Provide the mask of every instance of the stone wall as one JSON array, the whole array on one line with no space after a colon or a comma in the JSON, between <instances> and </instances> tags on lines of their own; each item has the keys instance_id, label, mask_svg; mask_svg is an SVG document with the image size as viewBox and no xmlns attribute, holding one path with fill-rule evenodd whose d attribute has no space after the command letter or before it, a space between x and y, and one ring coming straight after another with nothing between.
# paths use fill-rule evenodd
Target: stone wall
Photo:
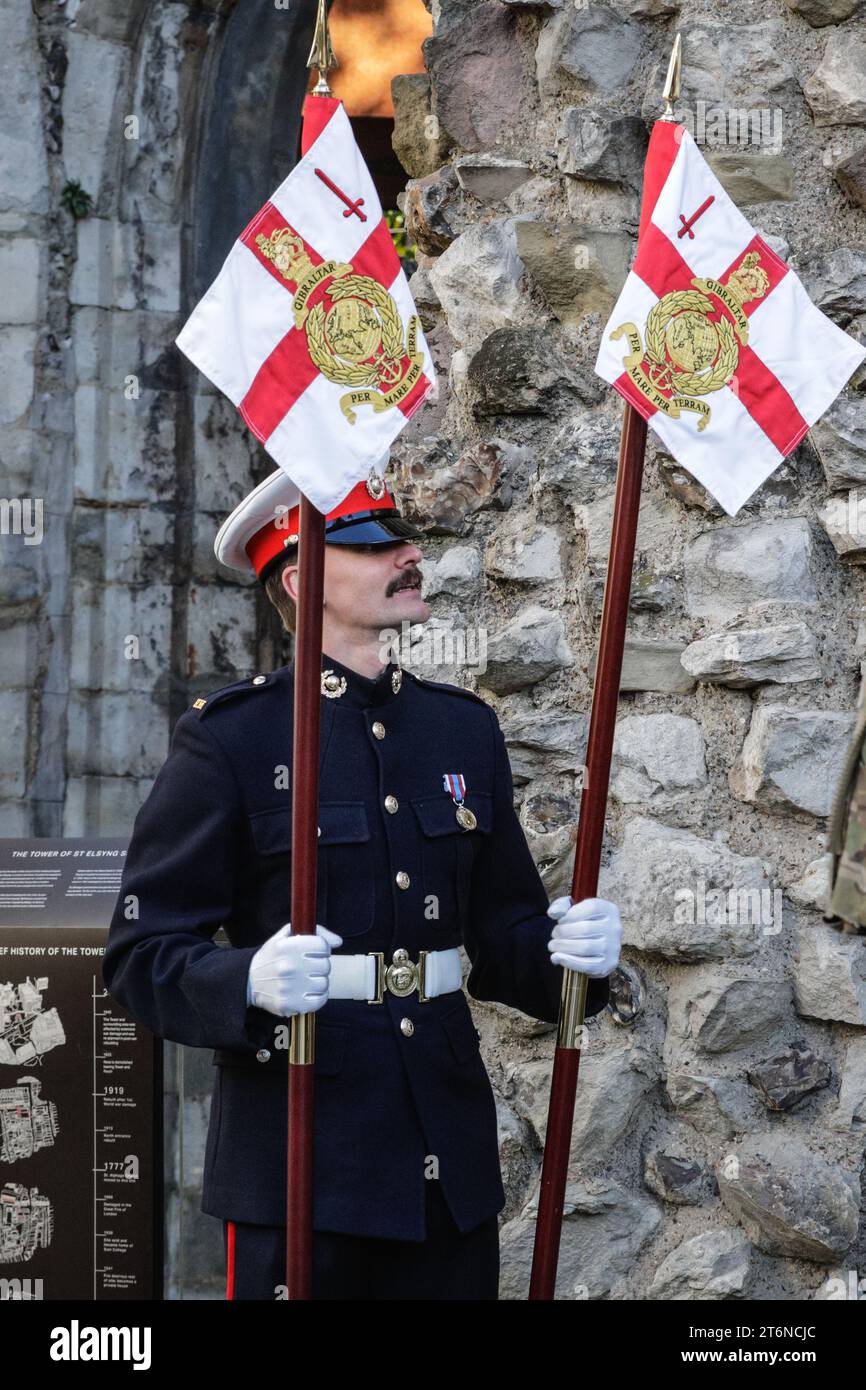
<instances>
[{"instance_id":1,"label":"stone wall","mask_svg":"<svg viewBox=\"0 0 866 1390\"><path fill-rule=\"evenodd\" d=\"M601 889L622 906L626 946L609 1013L591 1021L581 1063L560 1269L559 1296L599 1298L829 1298L866 1273L866 1241L861 1192L866 1111L866 940L842 935L821 920L826 817L856 705L866 640L862 619L864 540L855 504L866 476L866 370L734 519L659 447L650 430ZM677 107L727 190L770 244L797 270L818 305L858 340L866 338L866 30L862 4L824 2L707 6L658 0L584 4L441 0L426 53L429 75L395 79L396 148L410 177L404 206L421 254L411 286L448 385L440 405L414 420L391 452L404 500L442 536L425 568L442 635L474 626L487 637L486 667L476 684L496 706L509 743L522 822L552 897L569 890L623 403L592 371L600 336L634 253L643 157L676 28L683 33L683 92ZM525 1296L548 1096L552 1031L497 1006L475 1005L498 1095L509 1200L502 1235L504 1296Z\"/></svg>"},{"instance_id":2,"label":"stone wall","mask_svg":"<svg viewBox=\"0 0 866 1390\"><path fill-rule=\"evenodd\" d=\"M866 1119L866 944L823 925L819 907L828 801L855 707L866 645L856 499L866 479L866 378L863 374L734 520L650 439L602 886L623 908L627 944L609 1012L591 1023L581 1065L559 1289L563 1297L822 1298L866 1263L860 1187ZM813 0L706 7L647 0L612 5L484 1L436 8L426 77L397 78L395 143L408 174L406 213L420 252L412 287L441 368L442 399L415 418L393 451L394 477L408 513L433 522L425 574L437 632L486 636L486 670L477 674L449 652L429 673L475 685L495 704L508 738L522 822L552 896L568 889L612 505L622 402L592 371L600 333L633 256L643 152L676 25L684 34L683 116L746 215L799 273L819 305L857 338L866 328L866 21L852 0ZM217 574L211 547L218 520L270 467L228 404L180 359L172 338L237 233L294 156L300 95L296 54L308 51L312 4L280 11L268 0L9 0L0 16L0 273L4 278L0 459L4 497L44 499L44 541L4 535L0 630L0 707L7 732L0 781L0 834L124 834L165 756L173 720L196 694L286 659L272 618L251 588ZM553 1033L510 1010L473 1005L499 1101L508 1202L503 1229L503 1297L525 1297ZM223 1260L217 1223L196 1213L210 1081L207 1055L169 1047L169 1291L218 1296ZM719 111L766 113L757 142L719 143ZM90 214L76 220L62 204L71 180L92 196Z\"/></svg>"},{"instance_id":3,"label":"stone wall","mask_svg":"<svg viewBox=\"0 0 866 1390\"><path fill-rule=\"evenodd\" d=\"M0 377L2 497L42 502L42 544L4 534L0 607L0 712L6 733L0 777L0 835L125 835L167 753L172 723L197 694L286 659L279 623L256 588L217 573L212 540L222 518L273 465L240 425L233 407L183 359L172 342L182 322L218 269L232 241L295 157L306 74L296 55L309 52L315 0L282 9L262 0L11 0L0 9L0 257L3 367ZM212 1075L209 1055L167 1046L168 1274L169 1294L219 1293L224 1264L219 1223L197 1211ZM91 200L87 215L74 217L63 201L69 185L78 183Z\"/></svg>"}]
</instances>

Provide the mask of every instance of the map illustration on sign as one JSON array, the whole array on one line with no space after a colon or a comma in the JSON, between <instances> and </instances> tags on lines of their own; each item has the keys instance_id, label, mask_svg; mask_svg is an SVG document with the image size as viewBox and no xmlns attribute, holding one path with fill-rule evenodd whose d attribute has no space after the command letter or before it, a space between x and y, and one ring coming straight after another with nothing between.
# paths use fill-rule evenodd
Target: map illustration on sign
<instances>
[{"instance_id":1,"label":"map illustration on sign","mask_svg":"<svg viewBox=\"0 0 866 1390\"><path fill-rule=\"evenodd\" d=\"M41 1098L42 1081L35 1077L22 1075L14 1086L0 1087L0 1163L7 1163L30 1156L40 1150L53 1146L59 1127L56 1104Z\"/></svg>"},{"instance_id":2,"label":"map illustration on sign","mask_svg":"<svg viewBox=\"0 0 866 1390\"><path fill-rule=\"evenodd\" d=\"M48 976L41 976L33 980L29 977L21 984L0 983L0 1064L17 1065L39 1063L43 1055L67 1040L56 1008L43 1011L42 994L48 987Z\"/></svg>"},{"instance_id":3,"label":"map illustration on sign","mask_svg":"<svg viewBox=\"0 0 866 1390\"><path fill-rule=\"evenodd\" d=\"M50 1200L39 1192L37 1187L30 1188L18 1183L6 1182L0 1189L0 1264L27 1262L39 1248L50 1246L53 1232L53 1210Z\"/></svg>"}]
</instances>

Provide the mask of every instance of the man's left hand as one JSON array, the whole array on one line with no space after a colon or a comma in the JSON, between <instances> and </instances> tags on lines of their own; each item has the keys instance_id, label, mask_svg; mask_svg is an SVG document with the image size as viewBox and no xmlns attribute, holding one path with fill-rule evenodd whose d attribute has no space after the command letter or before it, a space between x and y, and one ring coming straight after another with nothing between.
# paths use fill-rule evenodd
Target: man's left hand
<instances>
[{"instance_id":1,"label":"man's left hand","mask_svg":"<svg viewBox=\"0 0 866 1390\"><path fill-rule=\"evenodd\" d=\"M619 962L622 937L622 928L619 910L613 902L600 898L587 898L573 905L569 895L553 900L547 912L556 921L548 945L552 963L581 972L593 978L604 978L614 970Z\"/></svg>"}]
</instances>

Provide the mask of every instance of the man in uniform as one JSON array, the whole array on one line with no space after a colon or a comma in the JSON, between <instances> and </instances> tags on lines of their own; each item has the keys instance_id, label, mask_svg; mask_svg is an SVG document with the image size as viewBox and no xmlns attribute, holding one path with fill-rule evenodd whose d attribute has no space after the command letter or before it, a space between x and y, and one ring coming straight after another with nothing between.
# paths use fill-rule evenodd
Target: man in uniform
<instances>
[{"instance_id":1,"label":"man in uniform","mask_svg":"<svg viewBox=\"0 0 866 1390\"><path fill-rule=\"evenodd\" d=\"M102 967L107 991L157 1036L213 1051L216 1076L204 1165L202 1210L223 1220L228 1298L265 1299L284 1296L287 1122L287 1039L291 1014L316 1010L313 1298L496 1299L499 1286L498 1214L504 1206L494 1097L461 981L460 945L469 957L468 994L556 1022L564 966L589 974L587 1017L604 1008L622 937L617 908L603 899L549 901L514 810L512 777L504 739L492 707L467 689L418 677L382 656L382 633L425 620L416 532L401 516L383 480L372 473L326 518L316 935L289 933L292 827L293 664L197 699L175 726L170 753L137 817ZM255 571L290 628L297 589L298 493L280 471L256 488L221 528L214 549L226 565ZM221 926L231 944L225 949L212 940Z\"/></svg>"}]
</instances>

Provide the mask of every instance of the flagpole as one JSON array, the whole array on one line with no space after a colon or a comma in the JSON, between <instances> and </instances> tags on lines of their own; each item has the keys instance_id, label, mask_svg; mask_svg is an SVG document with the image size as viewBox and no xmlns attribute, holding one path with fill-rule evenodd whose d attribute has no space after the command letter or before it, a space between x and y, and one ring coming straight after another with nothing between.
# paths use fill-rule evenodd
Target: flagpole
<instances>
[{"instance_id":1,"label":"flagpole","mask_svg":"<svg viewBox=\"0 0 866 1390\"><path fill-rule=\"evenodd\" d=\"M293 744L291 934L316 934L316 905L323 598L325 517L302 492L300 496L298 607L295 653ZM288 1065L288 1112L286 1239L286 1288L290 1301L308 1301L312 1298L315 1012L292 1016ZM318 80L310 95L331 98L327 72L337 65L328 31L326 0L318 0L316 24L307 68L318 68Z\"/></svg>"},{"instance_id":2,"label":"flagpole","mask_svg":"<svg viewBox=\"0 0 866 1390\"><path fill-rule=\"evenodd\" d=\"M597 895L614 736L632 576L647 433L647 420L627 402L623 416L612 529L599 640L571 893L573 903ZM589 976L564 968L558 1029L553 1066L529 1296L530 1302L554 1299L586 999ZM664 86L665 113L660 119L674 121L673 104L680 91L681 49L677 33Z\"/></svg>"},{"instance_id":3,"label":"flagpole","mask_svg":"<svg viewBox=\"0 0 866 1390\"><path fill-rule=\"evenodd\" d=\"M316 907L323 585L325 516L301 493L300 504L298 599L294 686L291 921L292 934L316 934ZM286 1283L289 1300L311 1299L314 1101L315 1012L292 1016L288 1065L288 1105Z\"/></svg>"}]
</instances>

